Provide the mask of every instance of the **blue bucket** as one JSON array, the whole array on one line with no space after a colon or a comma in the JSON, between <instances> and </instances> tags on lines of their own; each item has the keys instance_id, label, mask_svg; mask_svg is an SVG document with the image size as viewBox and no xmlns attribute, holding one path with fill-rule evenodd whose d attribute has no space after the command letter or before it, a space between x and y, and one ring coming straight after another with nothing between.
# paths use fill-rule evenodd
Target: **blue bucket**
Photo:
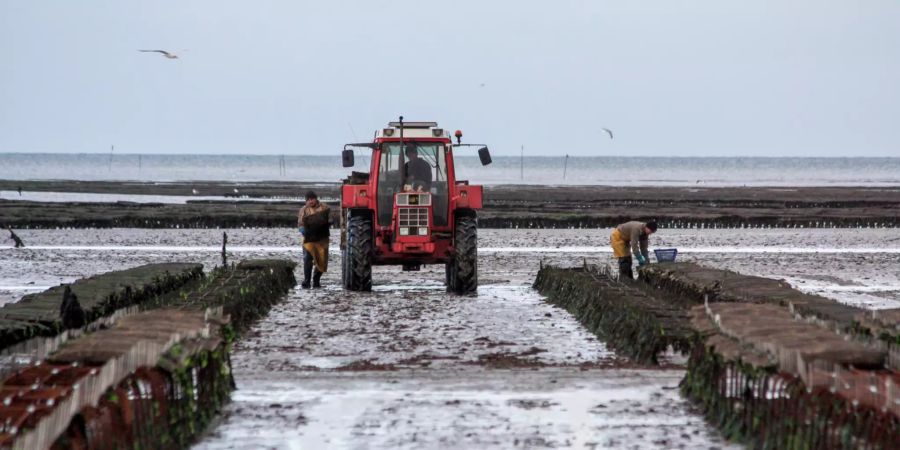
<instances>
[{"instance_id":1,"label":"blue bucket","mask_svg":"<svg viewBox=\"0 0 900 450\"><path fill-rule=\"evenodd\" d=\"M655 257L656 255L657 262L674 262L676 258L678 251L676 248L668 248L666 249L654 249Z\"/></svg>"}]
</instances>

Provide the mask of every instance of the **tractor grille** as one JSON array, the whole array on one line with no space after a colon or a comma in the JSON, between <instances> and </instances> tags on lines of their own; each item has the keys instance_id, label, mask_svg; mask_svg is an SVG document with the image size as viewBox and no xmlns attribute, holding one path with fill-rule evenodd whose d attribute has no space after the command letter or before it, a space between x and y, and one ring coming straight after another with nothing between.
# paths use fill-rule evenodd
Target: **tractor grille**
<instances>
[{"instance_id":1,"label":"tractor grille","mask_svg":"<svg viewBox=\"0 0 900 450\"><path fill-rule=\"evenodd\" d=\"M399 227L428 227L428 208L399 208Z\"/></svg>"},{"instance_id":2,"label":"tractor grille","mask_svg":"<svg viewBox=\"0 0 900 450\"><path fill-rule=\"evenodd\" d=\"M397 199L396 201L398 206L427 206L431 205L431 194L427 193L423 193L413 194L403 193L405 194L397 194Z\"/></svg>"}]
</instances>

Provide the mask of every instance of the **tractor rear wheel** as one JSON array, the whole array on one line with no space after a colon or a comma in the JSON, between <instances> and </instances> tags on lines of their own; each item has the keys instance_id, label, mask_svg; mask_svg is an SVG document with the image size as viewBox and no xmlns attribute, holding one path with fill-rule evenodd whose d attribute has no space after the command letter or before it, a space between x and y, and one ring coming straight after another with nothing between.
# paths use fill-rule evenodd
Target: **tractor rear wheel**
<instances>
[{"instance_id":1,"label":"tractor rear wheel","mask_svg":"<svg viewBox=\"0 0 900 450\"><path fill-rule=\"evenodd\" d=\"M477 276L477 218L469 216L464 216L456 218L454 240L455 254L454 258L447 266L448 289L459 294L466 294L476 292L478 283Z\"/></svg>"},{"instance_id":2,"label":"tractor rear wheel","mask_svg":"<svg viewBox=\"0 0 900 450\"><path fill-rule=\"evenodd\" d=\"M370 291L372 286L372 255L373 251L372 238L372 222L370 218L362 216L351 216L347 224L347 241L342 254L342 278L344 287L349 290L356 291Z\"/></svg>"}]
</instances>

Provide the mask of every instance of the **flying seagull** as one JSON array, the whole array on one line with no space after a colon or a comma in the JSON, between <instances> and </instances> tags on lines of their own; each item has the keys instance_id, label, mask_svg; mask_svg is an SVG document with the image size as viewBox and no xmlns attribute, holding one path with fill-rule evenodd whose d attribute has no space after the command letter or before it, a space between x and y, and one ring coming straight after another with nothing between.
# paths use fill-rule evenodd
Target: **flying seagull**
<instances>
[{"instance_id":1,"label":"flying seagull","mask_svg":"<svg viewBox=\"0 0 900 450\"><path fill-rule=\"evenodd\" d=\"M140 52L154 52L162 54L164 56L169 59L178 59L177 55L164 50L137 50Z\"/></svg>"},{"instance_id":2,"label":"flying seagull","mask_svg":"<svg viewBox=\"0 0 900 450\"><path fill-rule=\"evenodd\" d=\"M610 129L606 128L602 128L602 130L606 132L609 135L610 139L613 139L613 133Z\"/></svg>"}]
</instances>

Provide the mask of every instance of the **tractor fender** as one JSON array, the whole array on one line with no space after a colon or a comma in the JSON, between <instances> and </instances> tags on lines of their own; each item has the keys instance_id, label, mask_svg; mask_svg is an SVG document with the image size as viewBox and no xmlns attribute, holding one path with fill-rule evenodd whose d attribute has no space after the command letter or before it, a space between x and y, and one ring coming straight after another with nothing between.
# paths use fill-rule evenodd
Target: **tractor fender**
<instances>
[{"instance_id":1,"label":"tractor fender","mask_svg":"<svg viewBox=\"0 0 900 450\"><path fill-rule=\"evenodd\" d=\"M341 208L361 208L366 209L371 208L371 193L368 185L352 185L347 184L342 185L341 198Z\"/></svg>"},{"instance_id":2,"label":"tractor fender","mask_svg":"<svg viewBox=\"0 0 900 450\"><path fill-rule=\"evenodd\" d=\"M479 185L456 185L457 194L452 199L454 205L456 209L479 209L483 208L483 187Z\"/></svg>"}]
</instances>

